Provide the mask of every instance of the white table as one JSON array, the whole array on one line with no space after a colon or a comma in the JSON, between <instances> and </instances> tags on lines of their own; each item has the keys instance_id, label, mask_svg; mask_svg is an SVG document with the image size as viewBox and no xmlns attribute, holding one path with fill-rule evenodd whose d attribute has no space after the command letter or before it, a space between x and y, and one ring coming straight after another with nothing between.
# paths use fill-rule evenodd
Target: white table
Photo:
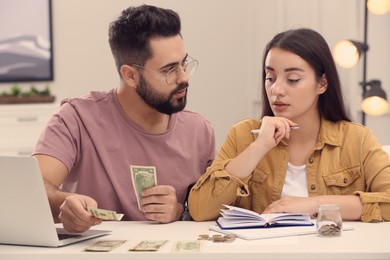
<instances>
[{"instance_id":1,"label":"white table","mask_svg":"<svg viewBox=\"0 0 390 260\"><path fill-rule=\"evenodd\" d=\"M49 259L53 260L58 259L76 260L81 259L91 259L95 260L104 259L157 259L161 260L168 259L220 259L227 260L232 259L236 260L240 259L371 259L390 259L390 222L376 223L345 222L356 229L349 231L344 231L341 237L326 238L309 235L248 241L238 239L231 243L214 243L210 241L204 241L201 253L175 253L171 250L177 240L196 240L200 234L209 234L208 228L214 222L177 222L169 224L158 224L147 222L106 222L95 228L113 230L113 234L60 248L49 248L20 246L0 245L0 260L16 259L41 260ZM89 252L84 251L86 246L103 239L115 239L128 240L124 244L110 252L105 253ZM128 250L143 240L154 240L156 239L166 239L170 241L157 252L132 252Z\"/></svg>"}]
</instances>

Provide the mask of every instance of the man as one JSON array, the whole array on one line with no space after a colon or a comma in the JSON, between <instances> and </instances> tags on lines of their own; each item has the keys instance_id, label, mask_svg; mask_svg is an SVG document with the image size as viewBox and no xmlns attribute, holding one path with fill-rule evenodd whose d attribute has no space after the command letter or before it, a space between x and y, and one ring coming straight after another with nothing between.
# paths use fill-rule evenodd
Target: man
<instances>
[{"instance_id":1,"label":"man","mask_svg":"<svg viewBox=\"0 0 390 260\"><path fill-rule=\"evenodd\" d=\"M85 97L64 100L58 113L52 117L37 144L34 155L39 161L53 215L56 221L61 221L66 229L73 232L82 232L101 222L87 211L87 207L97 207L116 211L125 214L123 220L153 220L165 223L179 220L185 211L184 204L188 186L197 180L214 158L215 152L215 139L213 129L208 121L198 114L185 110L189 76L196 70L197 62L187 54L180 32L181 28L179 16L174 11L151 6L144 5L137 7L131 7L123 11L120 17L111 24L109 30L109 42L120 77L119 87L108 92L92 92ZM139 210L130 173L130 166L156 166L157 185L143 191Z\"/></svg>"}]
</instances>

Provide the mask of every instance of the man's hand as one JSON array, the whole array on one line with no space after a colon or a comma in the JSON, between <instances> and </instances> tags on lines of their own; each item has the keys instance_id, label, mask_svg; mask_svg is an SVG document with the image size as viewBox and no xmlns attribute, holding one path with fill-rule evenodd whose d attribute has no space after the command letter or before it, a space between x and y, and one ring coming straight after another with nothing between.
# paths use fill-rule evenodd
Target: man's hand
<instances>
[{"instance_id":1,"label":"man's hand","mask_svg":"<svg viewBox=\"0 0 390 260\"><path fill-rule=\"evenodd\" d=\"M97 202L91 198L87 196L75 194L67 196L60 208L59 218L63 225L66 230L70 232L83 232L87 230L92 226L102 223L102 220L96 218L89 213L86 208L90 207L97 208Z\"/></svg>"},{"instance_id":2,"label":"man's hand","mask_svg":"<svg viewBox=\"0 0 390 260\"><path fill-rule=\"evenodd\" d=\"M177 200L176 193L175 189L171 186L162 185L158 185L145 190L142 193L142 198L140 202L142 211L147 219L158 221L161 223L169 223L175 221L179 219L183 212L183 207Z\"/></svg>"}]
</instances>

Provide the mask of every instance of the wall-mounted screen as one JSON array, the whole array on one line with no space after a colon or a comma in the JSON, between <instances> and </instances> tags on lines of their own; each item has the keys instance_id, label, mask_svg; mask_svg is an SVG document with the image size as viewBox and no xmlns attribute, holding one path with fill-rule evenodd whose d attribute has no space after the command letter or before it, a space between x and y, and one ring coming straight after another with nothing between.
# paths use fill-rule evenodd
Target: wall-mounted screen
<instances>
[{"instance_id":1,"label":"wall-mounted screen","mask_svg":"<svg viewBox=\"0 0 390 260\"><path fill-rule=\"evenodd\" d=\"M53 80L53 65L52 30L52 11L51 0L0 0L0 82L11 82L48 81Z\"/></svg>"}]
</instances>

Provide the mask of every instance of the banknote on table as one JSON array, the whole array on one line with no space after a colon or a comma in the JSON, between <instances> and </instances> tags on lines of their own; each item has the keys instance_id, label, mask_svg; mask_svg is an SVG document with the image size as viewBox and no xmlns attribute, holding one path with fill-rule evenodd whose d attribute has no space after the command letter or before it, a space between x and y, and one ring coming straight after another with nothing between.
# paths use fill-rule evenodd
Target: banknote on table
<instances>
[{"instance_id":1,"label":"banknote on table","mask_svg":"<svg viewBox=\"0 0 390 260\"><path fill-rule=\"evenodd\" d=\"M102 241L98 241L93 244L88 246L85 250L85 251L102 252L107 252L111 251L126 242L126 240L100 240Z\"/></svg>"},{"instance_id":2,"label":"banknote on table","mask_svg":"<svg viewBox=\"0 0 390 260\"><path fill-rule=\"evenodd\" d=\"M130 168L132 181L139 209L141 209L140 205L140 201L142 198L142 191L146 189L157 185L156 167L154 166L141 166L131 165Z\"/></svg>"},{"instance_id":3,"label":"banknote on table","mask_svg":"<svg viewBox=\"0 0 390 260\"><path fill-rule=\"evenodd\" d=\"M172 249L173 252L200 252L201 250L202 243L200 240L196 240L192 241L192 240L190 241L177 241L174 245Z\"/></svg>"},{"instance_id":4,"label":"banknote on table","mask_svg":"<svg viewBox=\"0 0 390 260\"><path fill-rule=\"evenodd\" d=\"M124 215L125 214L117 213L114 211L102 209L96 208L88 208L89 213L95 217L104 220L111 220L120 221Z\"/></svg>"},{"instance_id":5,"label":"banknote on table","mask_svg":"<svg viewBox=\"0 0 390 260\"><path fill-rule=\"evenodd\" d=\"M168 240L144 240L138 244L133 248L128 251L158 251L164 244L168 242Z\"/></svg>"}]
</instances>

